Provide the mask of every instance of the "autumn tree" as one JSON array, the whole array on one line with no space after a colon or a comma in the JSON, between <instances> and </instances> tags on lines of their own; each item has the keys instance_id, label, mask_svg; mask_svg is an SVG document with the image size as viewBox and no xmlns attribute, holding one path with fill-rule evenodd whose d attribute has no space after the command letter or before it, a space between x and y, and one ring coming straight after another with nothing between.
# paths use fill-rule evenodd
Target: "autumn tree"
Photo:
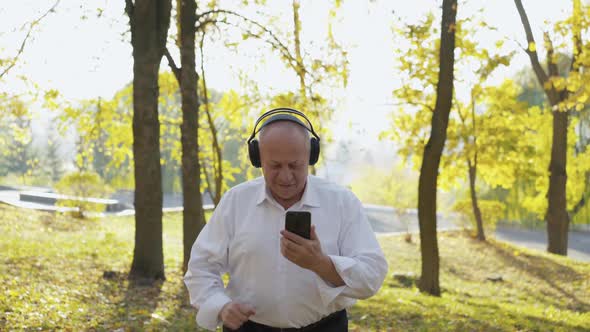
<instances>
[{"instance_id":1,"label":"autumn tree","mask_svg":"<svg viewBox=\"0 0 590 332\"><path fill-rule=\"evenodd\" d=\"M179 29L177 42L180 52L180 67L177 67L167 48L165 52L169 65L177 80L180 88L182 110L181 133L181 146L182 152L181 156L183 203L183 270L186 271L191 249L196 238L205 223L200 182L201 178L198 152L199 148L198 122L199 114L199 100L197 93L198 75L196 71L196 36L198 13L196 0L178 0L177 5L177 25Z\"/></svg>"},{"instance_id":2,"label":"autumn tree","mask_svg":"<svg viewBox=\"0 0 590 332\"><path fill-rule=\"evenodd\" d=\"M153 1L141 0L134 1L126 0L126 12L129 17L134 60L133 73L133 144L135 191L135 229L135 245L130 277L138 277L150 280L165 279L164 271L162 237L162 190L159 142L160 136L160 126L158 116L158 76L161 59L165 52L167 36L170 21L171 5L171 0L157 0Z\"/></svg>"},{"instance_id":3,"label":"autumn tree","mask_svg":"<svg viewBox=\"0 0 590 332\"><path fill-rule=\"evenodd\" d=\"M44 165L51 180L51 181L56 182L60 179L64 172L64 164L62 152L60 149L56 127L52 120L49 130L47 146L45 156Z\"/></svg>"},{"instance_id":4,"label":"autumn tree","mask_svg":"<svg viewBox=\"0 0 590 332\"><path fill-rule=\"evenodd\" d=\"M247 138L248 133L246 120L250 109L250 98L231 90L224 93L214 101L211 97L211 91L207 88L206 74L202 63L200 91L203 98L202 111L200 119L200 135L203 139L203 144L199 152L201 163L201 173L204 180L202 188L208 193L214 205L218 204L224 192L229 189L231 185L237 182L236 176L241 176L242 180L246 179L244 175L246 169L249 169L249 162L242 157L243 143ZM238 150L234 148L237 144Z\"/></svg>"},{"instance_id":5,"label":"autumn tree","mask_svg":"<svg viewBox=\"0 0 590 332\"><path fill-rule=\"evenodd\" d=\"M419 284L419 290L440 297L439 274L439 261L436 223L437 181L440 159L445 142L449 115L452 104L453 90L455 35L455 25L457 10L457 0L443 0L440 36L439 69L435 107L432 114L432 127L430 137L425 147L420 171L418 191L418 213L420 232L420 243L422 259L422 269Z\"/></svg>"},{"instance_id":6,"label":"autumn tree","mask_svg":"<svg viewBox=\"0 0 590 332\"><path fill-rule=\"evenodd\" d=\"M32 112L29 111L29 101L22 95L11 94L4 92L0 92L0 108L3 110L0 114L0 119L2 122L2 138L0 138L0 153L4 160L0 168L17 173L21 177L21 181L25 183L25 178L38 168L40 161L38 157L40 154L32 147L32 130L31 126ZM34 35L35 31L46 17L55 12L61 0L56 0L43 10L41 15L29 21L22 24L18 31L22 31L24 35L13 54L7 54L4 49L0 49L0 82L8 76L8 75L17 65L28 44ZM35 97L33 97L30 102L34 102ZM23 76L20 79L27 81Z\"/></svg>"},{"instance_id":7,"label":"autumn tree","mask_svg":"<svg viewBox=\"0 0 590 332\"><path fill-rule=\"evenodd\" d=\"M518 100L522 93L516 82L509 80L496 87L486 87L486 80L497 67L508 64L511 53L499 52L503 45L503 40L497 40L495 47L484 47L475 41L478 29L495 30L482 22L470 18L457 20L457 48L460 52L456 61L460 76L456 81L461 91L469 91L468 94L456 94L447 132L447 145L441 160L440 185L443 189L455 186L463 173L468 173L471 202L458 201L455 205L458 210L475 218L479 239L486 238L482 227L485 222L491 226L504 216L497 212L503 210L504 202L488 199L481 201L477 197L476 184L480 182L483 187L494 190L499 187L512 193L518 191L522 182L532 183L533 188L543 182L537 179L543 176L543 170L538 169L538 165L543 163L542 157L545 150L543 122L539 115L544 111L538 107L530 107L524 102ZM417 25L409 25L398 31L408 39L410 47L401 47L398 56L401 70L408 74L402 87L393 93L401 106L394 117L394 129L385 134L403 143L399 153L406 158L412 157L414 164L419 163L418 153L423 150L426 140L428 115L432 113L435 95L432 88L436 73L431 68L438 64L434 48L426 48L422 45L433 45L433 16L429 15L424 21ZM535 191L528 190L526 194L516 198L516 202L532 212L539 208ZM578 174L583 157L577 156L571 169ZM568 194L579 198L578 189L572 187ZM482 182L475 179L475 174L481 174Z\"/></svg>"},{"instance_id":8,"label":"autumn tree","mask_svg":"<svg viewBox=\"0 0 590 332\"><path fill-rule=\"evenodd\" d=\"M558 23L558 28L563 35L569 35L571 30L572 55L571 64L567 73L560 73L557 66L557 53L550 32L544 31L544 44L546 52L547 69L543 68L540 62L536 43L529 20L521 0L514 0L516 5L526 37L527 45L525 49L539 83L544 89L551 111L553 122L551 156L549 164L549 181L547 193L547 211L545 217L547 225L548 243L547 250L552 253L563 255L567 255L569 222L566 188L567 182L567 153L569 117L572 112L582 110L588 99L588 88L584 81L585 73L583 69L588 66L588 47L582 39L583 34L588 28L588 6L583 7L580 0L573 0L573 7L572 16L564 22Z\"/></svg>"},{"instance_id":9,"label":"autumn tree","mask_svg":"<svg viewBox=\"0 0 590 332\"><path fill-rule=\"evenodd\" d=\"M10 96L4 93L3 97L3 111L1 117L0 129L3 133L0 139L0 155L2 158L0 167L6 172L19 176L21 183L25 184L27 176L31 175L34 170L36 170L39 163L39 159L33 148L33 135L31 126L32 116L29 103L24 100L22 96L16 95Z\"/></svg>"},{"instance_id":10,"label":"autumn tree","mask_svg":"<svg viewBox=\"0 0 590 332\"><path fill-rule=\"evenodd\" d=\"M457 43L456 47L461 51L456 63L463 68L478 68L468 77L463 77L458 85L470 93L465 102L455 96L454 108L457 116L450 118L449 142L444 168L448 171L454 168L458 171L451 173L450 179L462 173L463 165L467 166L468 183L473 216L476 222L477 236L480 241L485 241L484 223L476 188L478 166L488 167L495 167L494 156L484 150L495 143L491 141L481 142L480 136L484 136L490 120L489 111L484 118L476 108L487 107L483 104L485 96L484 89L489 76L499 67L508 65L513 53L502 53L499 49L503 44L502 40L496 42L496 49L483 47L469 37L476 34L476 30L467 26L471 20L457 22L456 39ZM484 22L479 22L479 29L494 29L487 26ZM497 203L485 202L485 204L497 205Z\"/></svg>"},{"instance_id":11,"label":"autumn tree","mask_svg":"<svg viewBox=\"0 0 590 332\"><path fill-rule=\"evenodd\" d=\"M497 164L498 152L507 147L508 142L502 142L502 137L513 139L514 135L496 135L502 114L495 115L498 109L507 109L513 112L526 110L525 106L515 100L512 104L509 97L498 99L503 101L496 106L488 97L495 92L486 87L488 77L499 67L508 64L512 54L501 50L503 43L500 39L494 47L484 47L474 40L478 29L495 30L484 23L471 18L454 21L451 27L459 54L453 66L473 70L460 70L462 75L455 84L468 93L450 95L454 101L449 107L454 111L441 119L440 115L441 99L447 91L440 88L442 71L433 70L441 65L443 51L440 40L435 38L437 32L434 15L430 14L418 24L409 24L396 31L405 38L397 52L400 70L404 73L402 87L393 91L399 107L394 117L394 128L382 134L402 143L399 153L404 159L411 158L414 165L422 163L422 171L436 162L435 179L429 179L421 172L420 187L422 200L427 196L424 190L427 180L433 180L435 185L447 190L467 178L471 201L467 210L462 209L476 220L476 227L479 240L485 240L483 223L486 218L490 224L500 218L497 212L501 202L478 200L476 188L478 168L486 174L493 172ZM426 204L423 200L418 204L422 207L421 222L421 237L423 238L425 208L432 208L430 217L434 218L436 211L436 199ZM432 153L432 148L437 146L442 149L437 159L435 155L426 160L420 154ZM441 146L432 142L444 137L447 142L444 154ZM497 95L509 92L513 85L509 83L500 89ZM430 266L433 254L428 258L423 258L423 266ZM519 161L513 158L503 166L509 168ZM436 223L431 231L436 241ZM431 237L424 246L433 246ZM438 75L439 88L435 90ZM518 135L516 129L509 132Z\"/></svg>"},{"instance_id":12,"label":"autumn tree","mask_svg":"<svg viewBox=\"0 0 590 332\"><path fill-rule=\"evenodd\" d=\"M518 170L519 173L513 172L506 174L515 174L516 178L512 186L493 189L490 194L503 199L507 209L505 219L513 222L526 223L543 221L547 210L547 200L546 195L548 187L547 166L550 160L552 129L550 111L546 105L543 87L539 84L532 68L528 67L521 70L514 75L515 79L519 86L519 92L517 99L529 104L531 111L536 108L536 112L541 113L540 117L528 126L537 133L536 143L533 148L535 152L529 159L522 158L522 165L526 165L526 169ZM570 113L568 132L567 161L566 170L569 178L580 179L580 181L568 181L566 185L567 208L572 223L588 223L588 213L590 205L586 204L590 195L590 161L587 147L590 141L590 134L588 130L590 121L590 109L587 105L584 109ZM557 66L560 73L568 72L571 57L559 52L557 62ZM531 151L530 147L522 151Z\"/></svg>"}]
</instances>

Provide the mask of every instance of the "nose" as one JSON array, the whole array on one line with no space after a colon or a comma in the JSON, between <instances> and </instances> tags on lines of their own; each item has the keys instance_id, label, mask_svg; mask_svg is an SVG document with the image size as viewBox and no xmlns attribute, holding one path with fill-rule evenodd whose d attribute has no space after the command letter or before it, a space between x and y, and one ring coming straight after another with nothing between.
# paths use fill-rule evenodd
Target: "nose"
<instances>
[{"instance_id":1,"label":"nose","mask_svg":"<svg viewBox=\"0 0 590 332\"><path fill-rule=\"evenodd\" d=\"M278 177L280 183L286 185L290 184L292 183L293 175L291 171L287 168L285 167L280 169Z\"/></svg>"}]
</instances>

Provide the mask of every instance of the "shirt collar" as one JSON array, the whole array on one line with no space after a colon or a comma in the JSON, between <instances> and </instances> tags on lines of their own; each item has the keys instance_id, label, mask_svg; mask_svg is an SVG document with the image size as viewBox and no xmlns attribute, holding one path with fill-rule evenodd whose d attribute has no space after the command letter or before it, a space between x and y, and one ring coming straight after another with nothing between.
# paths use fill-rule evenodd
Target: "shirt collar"
<instances>
[{"instance_id":1,"label":"shirt collar","mask_svg":"<svg viewBox=\"0 0 590 332\"><path fill-rule=\"evenodd\" d=\"M313 176L308 176L306 186L303 194L301 200L302 205L306 205L312 207L320 207L319 195L318 194L317 190L317 186L314 180Z\"/></svg>"},{"instance_id":2,"label":"shirt collar","mask_svg":"<svg viewBox=\"0 0 590 332\"><path fill-rule=\"evenodd\" d=\"M266 184L264 178L262 178L258 186L258 191L256 200L256 204L259 205L267 199L271 198L270 197L269 193L267 191Z\"/></svg>"},{"instance_id":3,"label":"shirt collar","mask_svg":"<svg viewBox=\"0 0 590 332\"><path fill-rule=\"evenodd\" d=\"M320 207L320 203L315 182L312 176L308 176L304 192L300 201L302 205L306 205L312 207ZM265 180L262 180L257 194L256 203L258 205L262 203L266 200L273 201L270 193L266 186Z\"/></svg>"}]
</instances>

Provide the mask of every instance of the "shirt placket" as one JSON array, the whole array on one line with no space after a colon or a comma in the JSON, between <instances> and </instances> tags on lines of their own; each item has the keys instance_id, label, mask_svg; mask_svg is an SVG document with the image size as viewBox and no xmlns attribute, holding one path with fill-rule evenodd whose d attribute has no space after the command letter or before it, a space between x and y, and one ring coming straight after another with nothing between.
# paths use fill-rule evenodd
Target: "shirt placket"
<instances>
[{"instance_id":1,"label":"shirt placket","mask_svg":"<svg viewBox=\"0 0 590 332\"><path fill-rule=\"evenodd\" d=\"M285 299L287 295L287 259L281 254L280 241L281 236L279 235L279 241L277 241L277 247L276 249L279 257L277 261L278 261L278 276L279 278L278 283L279 287L279 291L277 295L279 299ZM280 232L284 227L283 225L286 211L281 208L281 212L275 225L275 229L277 233L280 234ZM283 302L284 301L278 301L278 310L281 320L285 321L288 319L287 314L288 311Z\"/></svg>"},{"instance_id":2,"label":"shirt placket","mask_svg":"<svg viewBox=\"0 0 590 332\"><path fill-rule=\"evenodd\" d=\"M287 264L291 264L288 260L280 254L280 260L281 282L282 287L281 288L281 299L287 299L284 301L279 301L280 310L283 321L288 322L289 320L289 316L290 308L285 308L289 302L287 296L287 276L288 278ZM282 218L278 224L280 229L283 230L287 211L297 211L302 209L302 204L303 203L299 202L286 210L283 209ZM280 246L279 248L279 254L280 252ZM280 329L281 332L284 329Z\"/></svg>"}]
</instances>

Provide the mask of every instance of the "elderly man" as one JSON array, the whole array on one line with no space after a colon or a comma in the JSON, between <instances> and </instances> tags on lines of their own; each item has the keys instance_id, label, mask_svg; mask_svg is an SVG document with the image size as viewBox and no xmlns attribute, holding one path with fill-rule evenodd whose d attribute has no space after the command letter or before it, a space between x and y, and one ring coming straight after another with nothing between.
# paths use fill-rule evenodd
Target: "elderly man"
<instances>
[{"instance_id":1,"label":"elderly man","mask_svg":"<svg viewBox=\"0 0 590 332\"><path fill-rule=\"evenodd\" d=\"M308 165L316 162L319 152L319 139L308 119L300 112L290 109L278 109L265 113L257 122L249 142L251 162L262 169L264 176L232 188L225 194L193 246L187 272L184 279L190 294L191 304L198 309L197 322L201 327L213 330L222 322L224 331L347 331L348 323L345 309L351 306L358 299L368 298L378 292L387 272L387 264L374 234L369 225L361 203L350 191L308 174ZM310 240L284 230L286 211L309 211L312 217ZM252 139L256 133L256 125L265 117L269 117L261 127L258 141ZM229 272L229 283L225 289L220 275ZM293 114L301 116L309 123L308 127ZM310 138L310 132L316 137Z\"/></svg>"}]
</instances>

